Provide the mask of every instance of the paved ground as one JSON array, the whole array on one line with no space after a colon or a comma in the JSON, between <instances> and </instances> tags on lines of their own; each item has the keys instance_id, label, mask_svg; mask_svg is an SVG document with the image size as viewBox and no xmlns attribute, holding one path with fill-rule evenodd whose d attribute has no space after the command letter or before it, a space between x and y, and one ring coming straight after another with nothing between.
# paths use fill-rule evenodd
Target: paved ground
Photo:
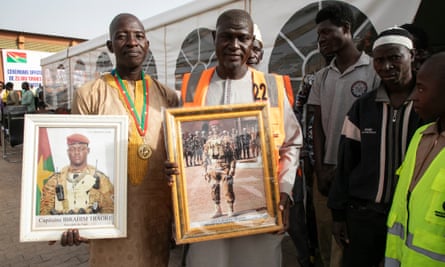
<instances>
[{"instance_id":1,"label":"paved ground","mask_svg":"<svg viewBox=\"0 0 445 267\"><path fill-rule=\"evenodd\" d=\"M78 247L62 247L58 244L50 246L45 242L19 243L20 211L21 180L22 162L9 162L12 160L20 160L21 147L19 146L12 149L8 146L7 160L4 159L1 151L2 157L0 157L0 262L0 266L5 267L19 267L23 266L42 267L62 267L79 266L84 267L88 266L88 249L87 245L82 245ZM284 258L283 267L298 267L295 256L295 249L289 238L285 237L283 244L283 256ZM178 246L172 250L169 267L181 267L180 263L182 246Z\"/></svg>"},{"instance_id":2,"label":"paved ground","mask_svg":"<svg viewBox=\"0 0 445 267\"><path fill-rule=\"evenodd\" d=\"M234 181L235 207L234 218L243 216L254 215L256 210L262 210L265 214L266 205L264 198L264 181L258 178L262 173L260 168L246 167L246 164L237 162L236 171ZM215 211L214 203L212 199L211 188L215 181L206 181L204 177L204 167L199 166L185 168L185 175L187 178L187 198L189 217L191 222L205 222L210 223L210 219L213 215ZM223 182L221 182L220 191L223 215L226 215L228 210ZM225 219L228 217L224 216L217 219Z\"/></svg>"}]
</instances>

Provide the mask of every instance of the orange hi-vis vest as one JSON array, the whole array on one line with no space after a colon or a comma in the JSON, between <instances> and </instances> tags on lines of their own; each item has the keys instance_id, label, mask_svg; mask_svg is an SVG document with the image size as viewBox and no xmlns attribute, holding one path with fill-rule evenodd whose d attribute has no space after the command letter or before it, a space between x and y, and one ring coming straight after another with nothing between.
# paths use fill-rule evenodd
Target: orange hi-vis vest
<instances>
[{"instance_id":1,"label":"orange hi-vis vest","mask_svg":"<svg viewBox=\"0 0 445 267\"><path fill-rule=\"evenodd\" d=\"M252 74L252 89L255 102L261 102L268 101L270 106L269 113L269 118L271 125L273 137L277 155L278 149L282 144L285 136L284 125L284 102L285 94L289 93L293 96L289 78L284 78L285 76L274 74L268 74L249 68ZM215 67L203 71L201 72L184 74L181 91L181 95L182 105L185 107L194 107L205 106L205 102L208 89L211 79L215 71Z\"/></svg>"},{"instance_id":2,"label":"orange hi-vis vest","mask_svg":"<svg viewBox=\"0 0 445 267\"><path fill-rule=\"evenodd\" d=\"M290 78L288 75L282 75L284 83L284 87L285 87L287 97L292 108L294 108L295 101L294 96L294 95Z\"/></svg>"}]
</instances>

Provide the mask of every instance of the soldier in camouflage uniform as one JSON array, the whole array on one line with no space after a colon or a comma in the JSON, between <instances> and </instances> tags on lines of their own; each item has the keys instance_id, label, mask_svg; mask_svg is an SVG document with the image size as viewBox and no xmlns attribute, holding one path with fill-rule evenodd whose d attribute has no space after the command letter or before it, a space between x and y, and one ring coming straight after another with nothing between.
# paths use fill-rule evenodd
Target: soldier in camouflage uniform
<instances>
[{"instance_id":1,"label":"soldier in camouflage uniform","mask_svg":"<svg viewBox=\"0 0 445 267\"><path fill-rule=\"evenodd\" d=\"M40 215L80 214L99 213L114 213L114 190L113 185L105 174L99 171L93 166L87 164L87 156L90 150L88 146L89 142L88 138L80 134L74 134L67 137L68 150L68 154L70 161L70 165L63 168L61 172L56 172L48 178L42 190L42 194L40 206Z\"/></svg>"},{"instance_id":2,"label":"soldier in camouflage uniform","mask_svg":"<svg viewBox=\"0 0 445 267\"><path fill-rule=\"evenodd\" d=\"M235 157L237 160L241 159L241 152L242 148L241 137L238 133L238 132L239 131L234 128L232 128L231 136L233 141L234 141L234 145Z\"/></svg>"},{"instance_id":3,"label":"soldier in camouflage uniform","mask_svg":"<svg viewBox=\"0 0 445 267\"><path fill-rule=\"evenodd\" d=\"M193 137L194 156L194 164L195 166L200 165L203 163L203 148L205 141L201 135L199 131L195 131L195 135Z\"/></svg>"},{"instance_id":4,"label":"soldier in camouflage uniform","mask_svg":"<svg viewBox=\"0 0 445 267\"><path fill-rule=\"evenodd\" d=\"M241 134L242 150L242 155L243 159L249 159L250 157L250 147L251 137L246 128L243 128L242 135Z\"/></svg>"},{"instance_id":5,"label":"soldier in camouflage uniform","mask_svg":"<svg viewBox=\"0 0 445 267\"><path fill-rule=\"evenodd\" d=\"M194 166L194 143L193 138L194 140L193 133L189 133L186 139L185 145L186 161L186 166L189 167Z\"/></svg>"},{"instance_id":6,"label":"soldier in camouflage uniform","mask_svg":"<svg viewBox=\"0 0 445 267\"><path fill-rule=\"evenodd\" d=\"M233 181L235 173L236 162L234 150L234 142L229 134L221 135L219 133L219 126L217 121L211 121L210 125L212 132L209 136L204 147L204 153L207 160L204 162L205 178L212 185L212 199L215 205L215 212L212 218L219 217L223 215L221 207L221 184L222 186L222 192L224 195L228 208L227 215L233 217L235 196L233 189Z\"/></svg>"}]
</instances>

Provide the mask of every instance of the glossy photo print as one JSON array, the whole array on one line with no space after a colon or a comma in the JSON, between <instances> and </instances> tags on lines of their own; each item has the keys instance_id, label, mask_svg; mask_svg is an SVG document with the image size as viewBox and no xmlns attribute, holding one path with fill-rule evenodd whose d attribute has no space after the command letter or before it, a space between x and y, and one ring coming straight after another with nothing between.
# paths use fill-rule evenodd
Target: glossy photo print
<instances>
[{"instance_id":1,"label":"glossy photo print","mask_svg":"<svg viewBox=\"0 0 445 267\"><path fill-rule=\"evenodd\" d=\"M264 104L249 104L196 108L169 109L165 110L165 130L170 161L178 162L180 172L172 186L175 218L176 243L186 243L275 231L281 228L281 219L277 210L278 186L274 156L268 119L268 106Z\"/></svg>"},{"instance_id":2,"label":"glossy photo print","mask_svg":"<svg viewBox=\"0 0 445 267\"><path fill-rule=\"evenodd\" d=\"M62 232L70 228L77 228L82 231L82 235L91 239L98 238L126 237L126 166L127 156L128 118L124 116L91 116L71 115L68 120L66 116L52 115L25 115L25 134L23 160L21 218L21 225L20 238L22 242L31 241L58 240Z\"/></svg>"}]
</instances>

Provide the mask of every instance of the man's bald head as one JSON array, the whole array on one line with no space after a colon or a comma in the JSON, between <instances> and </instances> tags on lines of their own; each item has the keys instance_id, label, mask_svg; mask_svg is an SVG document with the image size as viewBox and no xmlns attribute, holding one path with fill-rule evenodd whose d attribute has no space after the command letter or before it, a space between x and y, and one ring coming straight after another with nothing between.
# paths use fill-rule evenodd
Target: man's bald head
<instances>
[{"instance_id":1,"label":"man's bald head","mask_svg":"<svg viewBox=\"0 0 445 267\"><path fill-rule=\"evenodd\" d=\"M441 52L436 54L435 54L428 58L422 65L419 70L422 69L422 73L432 82L439 91L443 91L442 95L445 97L445 52ZM445 104L445 99L444 100L444 106Z\"/></svg>"},{"instance_id":2,"label":"man's bald head","mask_svg":"<svg viewBox=\"0 0 445 267\"><path fill-rule=\"evenodd\" d=\"M120 13L114 17L109 26L109 33L111 40L113 35L116 30L117 26L121 21L122 20L129 18L131 18L137 20L142 28L144 28L141 21L134 15L129 13Z\"/></svg>"},{"instance_id":3,"label":"man's bald head","mask_svg":"<svg viewBox=\"0 0 445 267\"><path fill-rule=\"evenodd\" d=\"M442 130L445 129L445 51L432 56L424 62L417 73L416 85L416 89L412 97L414 103L413 106L417 113L425 120L435 120L436 118L440 118L442 122Z\"/></svg>"},{"instance_id":4,"label":"man's bald head","mask_svg":"<svg viewBox=\"0 0 445 267\"><path fill-rule=\"evenodd\" d=\"M445 85L445 52L441 52L433 55L424 62L421 68L422 68L425 73L429 73L431 79L434 79L442 85ZM445 86L444 89L445 91Z\"/></svg>"},{"instance_id":5,"label":"man's bald head","mask_svg":"<svg viewBox=\"0 0 445 267\"><path fill-rule=\"evenodd\" d=\"M106 44L110 52L115 54L116 62L116 71L123 79L132 80L140 79L142 71L143 63L147 56L149 49L149 42L146 36L144 27L140 20L134 15L126 13L116 15L112 21L109 28L110 32L110 40L108 40Z\"/></svg>"},{"instance_id":6,"label":"man's bald head","mask_svg":"<svg viewBox=\"0 0 445 267\"><path fill-rule=\"evenodd\" d=\"M253 26L254 24L250 14L243 10L239 9L233 9L223 12L218 18L216 24L216 26L217 30L219 26L224 23L231 22L236 22L235 25L246 25L246 23L249 27L249 33L253 35Z\"/></svg>"},{"instance_id":7,"label":"man's bald head","mask_svg":"<svg viewBox=\"0 0 445 267\"><path fill-rule=\"evenodd\" d=\"M217 19L215 35L215 53L218 60L217 71L219 76L225 79L239 79L244 76L248 69L248 67L246 63L250 55L254 38L253 33L253 23L251 17L246 11L238 9L224 11Z\"/></svg>"}]
</instances>

